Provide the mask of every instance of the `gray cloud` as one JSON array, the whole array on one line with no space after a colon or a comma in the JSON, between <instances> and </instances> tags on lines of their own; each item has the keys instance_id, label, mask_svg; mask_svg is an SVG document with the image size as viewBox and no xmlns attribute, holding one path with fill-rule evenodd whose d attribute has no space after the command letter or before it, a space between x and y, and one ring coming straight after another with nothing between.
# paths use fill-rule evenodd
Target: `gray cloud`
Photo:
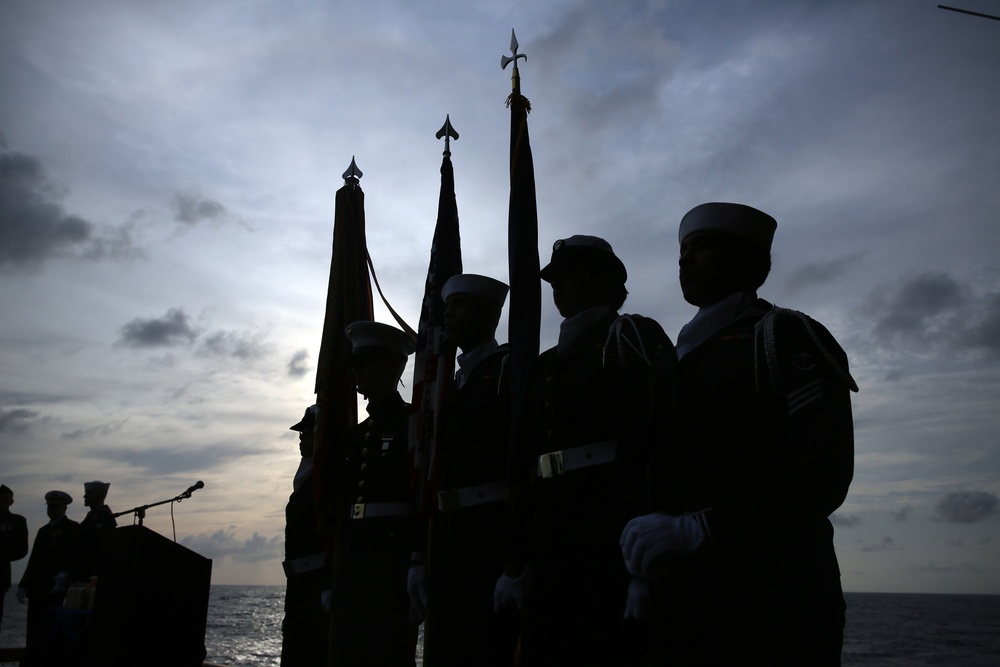
<instances>
[{"instance_id":1,"label":"gray cloud","mask_svg":"<svg viewBox=\"0 0 1000 667\"><path fill-rule=\"evenodd\" d=\"M871 544L861 548L861 550L865 552L871 552L893 550L902 550L902 547L895 546L893 539L884 535L880 542L875 544Z\"/></svg>"},{"instance_id":2,"label":"gray cloud","mask_svg":"<svg viewBox=\"0 0 1000 667\"><path fill-rule=\"evenodd\" d=\"M74 431L62 433L61 437L66 440L78 440L111 435L118 432L128 420L123 419L85 429L78 429Z\"/></svg>"},{"instance_id":3,"label":"gray cloud","mask_svg":"<svg viewBox=\"0 0 1000 667\"><path fill-rule=\"evenodd\" d=\"M983 305L977 309L978 315L964 334L963 342L974 348L983 348L995 353L1000 353L1000 293L990 296Z\"/></svg>"},{"instance_id":4,"label":"gray cloud","mask_svg":"<svg viewBox=\"0 0 1000 667\"><path fill-rule=\"evenodd\" d=\"M911 505L907 505L899 509L895 510L891 512L893 518L897 521L906 521L912 513L913 509Z\"/></svg>"},{"instance_id":5,"label":"gray cloud","mask_svg":"<svg viewBox=\"0 0 1000 667\"><path fill-rule=\"evenodd\" d=\"M895 294L886 299L879 299L882 313L873 330L878 339L888 342L899 336L926 336L936 319L943 315L953 314L964 302L961 289L956 281L949 275L937 273L924 273L903 284Z\"/></svg>"},{"instance_id":6,"label":"gray cloud","mask_svg":"<svg viewBox=\"0 0 1000 667\"><path fill-rule=\"evenodd\" d=\"M20 433L26 431L29 426L28 422L38 416L38 412L22 408L17 408L7 411L0 409L0 433Z\"/></svg>"},{"instance_id":7,"label":"gray cloud","mask_svg":"<svg viewBox=\"0 0 1000 667\"><path fill-rule=\"evenodd\" d=\"M801 266L791 272L788 281L789 290L796 291L804 287L828 283L847 273L852 269L859 265L863 257L863 253L857 253L826 262L814 263Z\"/></svg>"},{"instance_id":8,"label":"gray cloud","mask_svg":"<svg viewBox=\"0 0 1000 667\"><path fill-rule=\"evenodd\" d=\"M287 365L287 371L289 376L297 378L302 377L310 370L309 359L309 355L308 351L304 349L300 349L293 354Z\"/></svg>"},{"instance_id":9,"label":"gray cloud","mask_svg":"<svg viewBox=\"0 0 1000 667\"><path fill-rule=\"evenodd\" d=\"M95 456L108 460L126 464L139 470L142 474L151 476L196 473L201 475L219 465L238 458L266 453L261 448L229 443L213 443L207 446L196 448L185 448L181 445L131 450L111 448L94 449Z\"/></svg>"},{"instance_id":10,"label":"gray cloud","mask_svg":"<svg viewBox=\"0 0 1000 667\"><path fill-rule=\"evenodd\" d=\"M65 256L75 256L86 260L97 261L108 259L121 261L144 256L142 251L133 242L133 228L129 225L117 228L109 228L102 234L97 234L95 225L82 217L67 213L61 203L65 191L50 182L40 159L17 152L0 151L0 270L7 271L36 269L49 259Z\"/></svg>"},{"instance_id":11,"label":"gray cloud","mask_svg":"<svg viewBox=\"0 0 1000 667\"><path fill-rule=\"evenodd\" d=\"M217 202L203 197L195 193L179 193L174 194L172 205L175 215L175 220L190 225L194 225L204 220L212 220L224 216L226 212L225 207Z\"/></svg>"},{"instance_id":12,"label":"gray cloud","mask_svg":"<svg viewBox=\"0 0 1000 667\"><path fill-rule=\"evenodd\" d=\"M198 354L206 356L233 358L243 361L252 361L265 355L269 347L263 340L263 335L258 332L217 331L205 336L200 346Z\"/></svg>"},{"instance_id":13,"label":"gray cloud","mask_svg":"<svg viewBox=\"0 0 1000 667\"><path fill-rule=\"evenodd\" d=\"M937 503L936 508L938 516L945 521L956 523L976 523L997 514L999 501L996 494L978 491L965 491L963 492L953 492L946 495Z\"/></svg>"},{"instance_id":14,"label":"gray cloud","mask_svg":"<svg viewBox=\"0 0 1000 667\"><path fill-rule=\"evenodd\" d=\"M283 555L284 539L279 535L269 538L254 532L251 538L242 541L236 538L234 534L220 529L212 533L203 533L182 538L180 543L209 558L218 559L229 556L238 562L259 562L281 557Z\"/></svg>"},{"instance_id":15,"label":"gray cloud","mask_svg":"<svg viewBox=\"0 0 1000 667\"><path fill-rule=\"evenodd\" d=\"M874 321L871 333L876 343L884 348L908 347L924 352L935 349L959 353L974 351L1000 355L1000 292L979 292L974 286L961 284L949 274L928 272L910 278L894 289L879 289L871 296L863 310L865 315Z\"/></svg>"},{"instance_id":16,"label":"gray cloud","mask_svg":"<svg viewBox=\"0 0 1000 667\"><path fill-rule=\"evenodd\" d=\"M171 308L166 314L159 318L146 319L142 318L136 318L122 327L119 343L135 348L154 347L164 347L189 344L197 338L198 333L191 325L187 316L181 308Z\"/></svg>"}]
</instances>

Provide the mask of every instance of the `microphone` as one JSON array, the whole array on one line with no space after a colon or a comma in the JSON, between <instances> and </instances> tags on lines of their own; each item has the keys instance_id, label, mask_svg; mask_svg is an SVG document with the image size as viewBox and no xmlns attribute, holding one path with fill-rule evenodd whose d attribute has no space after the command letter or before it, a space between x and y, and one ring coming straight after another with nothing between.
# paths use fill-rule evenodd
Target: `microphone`
<instances>
[{"instance_id":1,"label":"microphone","mask_svg":"<svg viewBox=\"0 0 1000 667\"><path fill-rule=\"evenodd\" d=\"M187 489L184 493L184 495L189 496L196 490L200 489L204 487L203 481L197 481L196 483Z\"/></svg>"}]
</instances>

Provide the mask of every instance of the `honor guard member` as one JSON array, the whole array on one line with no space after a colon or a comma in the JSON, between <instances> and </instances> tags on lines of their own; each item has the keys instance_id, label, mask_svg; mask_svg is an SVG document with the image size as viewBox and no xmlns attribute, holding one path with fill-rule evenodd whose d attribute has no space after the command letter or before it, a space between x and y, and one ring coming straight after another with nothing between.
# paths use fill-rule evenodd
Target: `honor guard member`
<instances>
[{"instance_id":1,"label":"honor guard member","mask_svg":"<svg viewBox=\"0 0 1000 667\"><path fill-rule=\"evenodd\" d=\"M845 608L829 515L843 503L853 474L853 429L850 390L856 391L845 353L824 327L802 313L773 306L756 296L770 269L770 249L776 223L770 215L738 203L706 203L692 209L680 222L679 279L684 298L700 310L678 335L680 414L684 420L683 437L670 442L658 482L665 494L664 510L631 520L622 536L622 551L629 571L639 577L659 580L654 589L658 645L656 665L744 664L753 655L775 665L840 665Z\"/></svg>"},{"instance_id":2,"label":"honor guard member","mask_svg":"<svg viewBox=\"0 0 1000 667\"><path fill-rule=\"evenodd\" d=\"M329 587L326 553L323 537L318 531L318 514L314 496L313 463L316 405L311 405L300 420L289 429L297 432L301 459L293 480L293 490L285 509L285 559L282 564L286 576L285 613L282 625L281 667L310 667L327 664L328 654L329 619L321 603L321 592Z\"/></svg>"},{"instance_id":3,"label":"honor guard member","mask_svg":"<svg viewBox=\"0 0 1000 667\"><path fill-rule=\"evenodd\" d=\"M21 665L36 665L59 664L57 654L60 648L47 641L50 620L48 611L50 607L62 605L75 557L74 552L78 542L80 524L66 517L67 504L72 503L72 496L62 491L54 490L45 494L46 511L50 521L38 530L27 565L19 584L17 598L20 603L28 598L26 645L27 652Z\"/></svg>"},{"instance_id":4,"label":"honor guard member","mask_svg":"<svg viewBox=\"0 0 1000 667\"><path fill-rule=\"evenodd\" d=\"M118 525L110 508L105 504L110 484L99 481L92 481L84 484L84 505L90 509L79 527L79 540L76 557L77 561L73 574L76 581L86 581L98 573L99 564L102 545L109 532Z\"/></svg>"},{"instance_id":5,"label":"honor guard member","mask_svg":"<svg viewBox=\"0 0 1000 667\"><path fill-rule=\"evenodd\" d=\"M367 400L368 418L356 426L341 455L334 489L347 509L335 538L331 603L332 625L331 649L333 665L355 667L414 666L417 626L409 621L410 602L406 587L413 536L414 506L411 498L408 453L408 407L396 389L410 353L414 352L415 341L403 331L381 323L362 321L349 325L346 333L352 345L348 363L358 390Z\"/></svg>"},{"instance_id":6,"label":"honor guard member","mask_svg":"<svg viewBox=\"0 0 1000 667\"><path fill-rule=\"evenodd\" d=\"M502 571L499 538L503 506L510 427L510 398L506 367L508 346L498 344L495 334L509 286L488 276L461 274L451 277L443 286L441 296L446 305L443 322L445 333L463 352L457 356L458 370L446 393L438 448L438 494L436 511L431 515L429 537L429 598L424 634L424 664L428 667L476 665L480 667L512 665L519 624L516 612L494 613L492 596L496 582ZM417 608L425 600L411 589L411 596ZM411 581L424 570L419 565L411 569Z\"/></svg>"},{"instance_id":7,"label":"honor guard member","mask_svg":"<svg viewBox=\"0 0 1000 667\"><path fill-rule=\"evenodd\" d=\"M0 627L2 627L3 609L3 601L6 596L6 591L10 589L12 581L10 562L23 559L28 552L28 533L26 520L23 516L10 512L10 507L14 502L12 489L0 483Z\"/></svg>"},{"instance_id":8,"label":"honor guard member","mask_svg":"<svg viewBox=\"0 0 1000 667\"><path fill-rule=\"evenodd\" d=\"M557 345L539 355L526 403L530 430L524 437L528 449L515 451L511 470L521 470L526 500L521 507L516 486L509 491L509 503L525 538L521 564L517 563L516 546L494 593L498 607L515 603L524 608L522 644L525 665L610 665L639 664L646 650L646 625L626 616L630 579L621 561L618 538L635 511L648 511L647 472L654 449L663 439L669 422L676 358L671 341L655 321L638 315L618 314L626 298L626 268L605 239L577 235L554 243L550 263L541 270L541 278L551 284L554 303L563 319Z\"/></svg>"}]
</instances>

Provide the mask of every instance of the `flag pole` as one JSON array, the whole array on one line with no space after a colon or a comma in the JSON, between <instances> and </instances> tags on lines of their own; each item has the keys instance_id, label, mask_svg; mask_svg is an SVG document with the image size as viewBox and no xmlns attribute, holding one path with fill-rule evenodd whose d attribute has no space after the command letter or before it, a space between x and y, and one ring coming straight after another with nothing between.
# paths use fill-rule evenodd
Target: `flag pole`
<instances>
[{"instance_id":1,"label":"flag pole","mask_svg":"<svg viewBox=\"0 0 1000 667\"><path fill-rule=\"evenodd\" d=\"M510 288L509 301L508 339L510 350L509 363L512 401L511 439L508 460L508 478L515 487L530 466L530 453L524 447L524 398L527 393L531 369L538 355L541 305L538 248L538 222L533 161L528 132L527 116L531 109L530 102L521 93L518 59L527 60L526 54L520 53L516 34L512 28L510 46L511 56L501 56L501 69L513 64L511 76L512 91L506 100L511 113L510 156L510 192L508 218L508 264Z\"/></svg>"}]
</instances>

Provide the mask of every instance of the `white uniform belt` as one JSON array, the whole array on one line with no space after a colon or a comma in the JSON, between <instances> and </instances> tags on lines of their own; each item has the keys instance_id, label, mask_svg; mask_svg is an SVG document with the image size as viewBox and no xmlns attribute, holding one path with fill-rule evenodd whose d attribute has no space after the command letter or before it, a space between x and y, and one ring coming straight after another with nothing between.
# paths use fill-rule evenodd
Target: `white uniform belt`
<instances>
[{"instance_id":1,"label":"white uniform belt","mask_svg":"<svg viewBox=\"0 0 1000 667\"><path fill-rule=\"evenodd\" d=\"M320 552L307 556L282 562L282 565L286 578L295 575L306 573L321 568L324 564L326 560L326 552Z\"/></svg>"},{"instance_id":2,"label":"white uniform belt","mask_svg":"<svg viewBox=\"0 0 1000 667\"><path fill-rule=\"evenodd\" d=\"M438 492L438 509L443 512L448 512L492 502L503 501L506 487L504 482L497 481L483 484Z\"/></svg>"},{"instance_id":3,"label":"white uniform belt","mask_svg":"<svg viewBox=\"0 0 1000 667\"><path fill-rule=\"evenodd\" d=\"M618 442L617 440L599 442L544 454L538 457L537 476L542 479L548 479L561 476L568 472L615 461Z\"/></svg>"},{"instance_id":4,"label":"white uniform belt","mask_svg":"<svg viewBox=\"0 0 1000 667\"><path fill-rule=\"evenodd\" d=\"M409 516L414 514L414 507L412 502L406 501L401 501L397 502L359 503L350 506L348 519L359 519L393 517Z\"/></svg>"}]
</instances>

